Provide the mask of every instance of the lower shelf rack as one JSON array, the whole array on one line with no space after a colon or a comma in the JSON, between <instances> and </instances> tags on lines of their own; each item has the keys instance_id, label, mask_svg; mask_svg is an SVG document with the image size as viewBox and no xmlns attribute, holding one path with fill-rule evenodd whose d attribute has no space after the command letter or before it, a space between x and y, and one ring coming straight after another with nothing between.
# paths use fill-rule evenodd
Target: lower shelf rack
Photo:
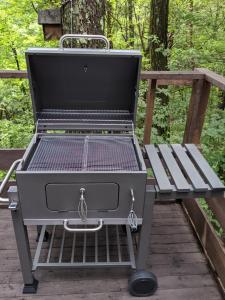
<instances>
[{"instance_id":1,"label":"lower shelf rack","mask_svg":"<svg viewBox=\"0 0 225 300\"><path fill-rule=\"evenodd\" d=\"M38 268L61 267L65 268L78 267L99 267L128 266L135 268L135 256L134 252L135 244L133 241L129 225L126 225L126 231L119 225L106 225L99 231L94 233L92 232L87 233L87 232L72 233L64 230L63 226L59 225L49 226L44 225L42 227L33 261L33 271ZM48 231L50 238L46 243L44 240L46 231Z\"/></svg>"}]
</instances>

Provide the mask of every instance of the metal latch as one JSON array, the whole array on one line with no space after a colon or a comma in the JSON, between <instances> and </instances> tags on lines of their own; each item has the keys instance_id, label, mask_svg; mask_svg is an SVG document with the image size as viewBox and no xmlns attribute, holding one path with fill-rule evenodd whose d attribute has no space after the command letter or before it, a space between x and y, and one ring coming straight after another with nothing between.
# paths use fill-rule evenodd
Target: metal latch
<instances>
[{"instance_id":1,"label":"metal latch","mask_svg":"<svg viewBox=\"0 0 225 300\"><path fill-rule=\"evenodd\" d=\"M85 188L80 188L80 199L78 207L78 212L80 217L83 222L85 222L87 219L87 206L84 195L85 193Z\"/></svg>"},{"instance_id":2,"label":"metal latch","mask_svg":"<svg viewBox=\"0 0 225 300\"><path fill-rule=\"evenodd\" d=\"M9 209L13 211L17 210L18 202L14 201L13 201L9 204L8 209Z\"/></svg>"},{"instance_id":3,"label":"metal latch","mask_svg":"<svg viewBox=\"0 0 225 300\"><path fill-rule=\"evenodd\" d=\"M134 210L134 205L135 201L134 192L132 188L130 189L131 197L131 206L130 211L128 217L128 223L131 229L131 230L136 231L137 229L138 224L137 220L137 216Z\"/></svg>"}]
</instances>

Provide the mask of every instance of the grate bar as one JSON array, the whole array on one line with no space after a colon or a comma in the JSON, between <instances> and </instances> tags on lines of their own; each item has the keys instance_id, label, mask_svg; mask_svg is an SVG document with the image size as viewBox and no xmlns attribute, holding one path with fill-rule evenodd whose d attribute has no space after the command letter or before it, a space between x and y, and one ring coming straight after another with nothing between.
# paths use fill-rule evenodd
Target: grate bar
<instances>
[{"instance_id":1,"label":"grate bar","mask_svg":"<svg viewBox=\"0 0 225 300\"><path fill-rule=\"evenodd\" d=\"M83 156L82 161L82 170L87 170L88 162L88 147L89 137L87 137L89 136L85 137L84 144Z\"/></svg>"},{"instance_id":2,"label":"grate bar","mask_svg":"<svg viewBox=\"0 0 225 300\"><path fill-rule=\"evenodd\" d=\"M49 263L51 255L52 248L53 244L54 238L56 228L56 224L55 226L54 224L51 237L50 242L48 253L47 259L47 263Z\"/></svg>"},{"instance_id":3,"label":"grate bar","mask_svg":"<svg viewBox=\"0 0 225 300\"><path fill-rule=\"evenodd\" d=\"M72 246L71 259L71 263L75 262L74 261L75 250L76 240L76 234L74 231L73 236Z\"/></svg>"},{"instance_id":4,"label":"grate bar","mask_svg":"<svg viewBox=\"0 0 225 300\"><path fill-rule=\"evenodd\" d=\"M87 238L87 234L88 233L84 232L84 236L83 247L83 263L87 262L86 261L86 246Z\"/></svg>"},{"instance_id":5,"label":"grate bar","mask_svg":"<svg viewBox=\"0 0 225 300\"><path fill-rule=\"evenodd\" d=\"M59 259L59 263L63 262L62 261L63 250L64 246L65 236L65 230L63 230L63 234L62 239L60 250Z\"/></svg>"},{"instance_id":6,"label":"grate bar","mask_svg":"<svg viewBox=\"0 0 225 300\"><path fill-rule=\"evenodd\" d=\"M116 234L117 242L118 254L119 262L122 262L121 249L120 243L119 230L118 225L116 225Z\"/></svg>"},{"instance_id":7,"label":"grate bar","mask_svg":"<svg viewBox=\"0 0 225 300\"><path fill-rule=\"evenodd\" d=\"M95 261L97 264L98 260L98 232L95 232Z\"/></svg>"},{"instance_id":8,"label":"grate bar","mask_svg":"<svg viewBox=\"0 0 225 300\"><path fill-rule=\"evenodd\" d=\"M108 229L108 225L105 226L106 232L106 246L107 258L107 262L111 261L110 260L109 249L109 242Z\"/></svg>"}]
</instances>

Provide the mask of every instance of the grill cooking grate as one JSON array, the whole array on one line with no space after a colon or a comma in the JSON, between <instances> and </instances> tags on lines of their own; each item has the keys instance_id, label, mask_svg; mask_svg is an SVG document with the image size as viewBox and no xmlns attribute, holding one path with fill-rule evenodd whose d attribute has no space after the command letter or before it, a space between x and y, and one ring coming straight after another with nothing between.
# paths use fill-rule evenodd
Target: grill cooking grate
<instances>
[{"instance_id":1,"label":"grill cooking grate","mask_svg":"<svg viewBox=\"0 0 225 300\"><path fill-rule=\"evenodd\" d=\"M83 171L87 170L94 171L113 171L120 170L137 171L139 168L131 137L125 137L85 136L87 137L43 137L40 141L27 169L31 171Z\"/></svg>"}]
</instances>

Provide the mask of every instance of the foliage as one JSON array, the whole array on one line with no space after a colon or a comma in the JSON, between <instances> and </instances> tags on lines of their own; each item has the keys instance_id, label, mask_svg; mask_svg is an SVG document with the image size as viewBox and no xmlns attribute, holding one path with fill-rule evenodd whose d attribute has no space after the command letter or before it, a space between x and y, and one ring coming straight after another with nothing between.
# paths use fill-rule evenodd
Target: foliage
<instances>
[{"instance_id":1,"label":"foliage","mask_svg":"<svg viewBox=\"0 0 225 300\"><path fill-rule=\"evenodd\" d=\"M200 200L199 198L199 202L201 206L207 214L208 217L210 222L211 222L216 231L217 235L220 237L224 237L224 233L223 230L220 225L212 211L210 209L208 205L205 200L206 199L201 198Z\"/></svg>"}]
</instances>

